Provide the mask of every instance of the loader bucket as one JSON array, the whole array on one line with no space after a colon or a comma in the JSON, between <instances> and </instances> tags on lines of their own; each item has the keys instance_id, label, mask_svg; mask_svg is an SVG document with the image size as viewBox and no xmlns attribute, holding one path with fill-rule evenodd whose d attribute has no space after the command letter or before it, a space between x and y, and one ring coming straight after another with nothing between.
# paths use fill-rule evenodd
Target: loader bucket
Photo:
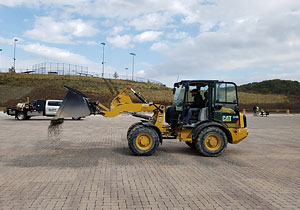
<instances>
[{"instance_id":1,"label":"loader bucket","mask_svg":"<svg viewBox=\"0 0 300 210\"><path fill-rule=\"evenodd\" d=\"M71 88L67 86L63 86L68 89L68 91L64 99L62 104L56 114L54 118L52 119L48 128L48 135L50 136L55 135L53 136L58 136L60 133L60 128L63 122L64 122L64 118L73 117L71 118L76 118L88 116L91 114L95 114L97 111L97 105L95 102L91 102L86 95L75 89Z\"/></svg>"},{"instance_id":2,"label":"loader bucket","mask_svg":"<svg viewBox=\"0 0 300 210\"><path fill-rule=\"evenodd\" d=\"M62 104L53 119L59 119L71 117L75 118L88 116L92 113L93 113L94 108L92 104L89 100L88 97L79 91L75 89L66 86L64 87L68 89L68 91L64 99Z\"/></svg>"}]
</instances>

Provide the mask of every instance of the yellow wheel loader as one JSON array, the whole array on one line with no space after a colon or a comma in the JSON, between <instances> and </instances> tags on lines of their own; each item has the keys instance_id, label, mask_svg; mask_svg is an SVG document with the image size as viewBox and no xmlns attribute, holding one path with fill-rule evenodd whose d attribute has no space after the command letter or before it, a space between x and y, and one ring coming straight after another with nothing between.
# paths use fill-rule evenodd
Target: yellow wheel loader
<instances>
[{"instance_id":1,"label":"yellow wheel loader","mask_svg":"<svg viewBox=\"0 0 300 210\"><path fill-rule=\"evenodd\" d=\"M184 142L189 146L197 150L201 155L208 156L219 156L226 148L228 143L235 144L247 137L248 133L246 118L239 110L237 91L237 87L235 83L213 80L185 80L174 84L173 95L174 93L174 100L172 105L167 107L148 101L140 94L135 91L131 88L127 88L115 97L111 103L110 109L101 104L90 101L88 97L79 91L68 87L68 92L62 104L55 117L52 121L52 125L61 123L63 118L76 116L80 117L95 114L100 114L106 117L114 117L124 113L130 114L136 117L142 118L142 120L130 126L127 133L128 145L130 149L135 155L144 156L152 155L157 149L164 139L177 139ZM127 95L130 90L140 99L141 103L133 103L130 97ZM192 106L195 101L195 97L193 91L198 93L197 99L201 102L196 106Z\"/></svg>"}]
</instances>

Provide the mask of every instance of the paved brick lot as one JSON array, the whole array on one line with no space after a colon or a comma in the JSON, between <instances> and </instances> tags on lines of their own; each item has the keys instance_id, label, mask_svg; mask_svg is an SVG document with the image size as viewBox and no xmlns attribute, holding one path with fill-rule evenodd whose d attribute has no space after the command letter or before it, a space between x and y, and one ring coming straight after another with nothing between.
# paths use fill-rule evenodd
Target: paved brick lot
<instances>
[{"instance_id":1,"label":"paved brick lot","mask_svg":"<svg viewBox=\"0 0 300 210\"><path fill-rule=\"evenodd\" d=\"M238 145L229 144L227 149L220 158L209 158L200 156L193 150L176 140L166 140L154 155L150 157L138 157L131 155L127 145L126 136L127 128L138 119L128 116L121 116L111 119L98 116L92 116L80 121L66 120L59 138L49 137L47 131L49 123L49 118L38 118L27 121L17 121L6 115L0 113L0 209L140 209L263 209L300 209L300 115L294 116L275 115L265 118L248 116L249 132L249 137Z\"/></svg>"}]
</instances>

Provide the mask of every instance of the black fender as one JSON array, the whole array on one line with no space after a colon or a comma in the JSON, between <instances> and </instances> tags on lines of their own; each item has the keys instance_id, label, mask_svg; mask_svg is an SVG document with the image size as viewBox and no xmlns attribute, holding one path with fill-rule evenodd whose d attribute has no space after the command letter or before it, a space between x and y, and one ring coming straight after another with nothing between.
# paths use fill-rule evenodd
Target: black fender
<instances>
[{"instance_id":1,"label":"black fender","mask_svg":"<svg viewBox=\"0 0 300 210\"><path fill-rule=\"evenodd\" d=\"M193 130L192 135L193 140L196 139L199 134L204 128L211 127L217 127L223 130L227 137L228 142L231 143L232 143L232 136L228 128L225 126L219 123L214 122L210 121L205 121L200 123L199 123L195 129Z\"/></svg>"},{"instance_id":2,"label":"black fender","mask_svg":"<svg viewBox=\"0 0 300 210\"><path fill-rule=\"evenodd\" d=\"M150 123L146 122L142 122L142 123L144 126L153 128L157 133L158 134L160 143L162 144L162 134L159 128L156 126Z\"/></svg>"}]
</instances>

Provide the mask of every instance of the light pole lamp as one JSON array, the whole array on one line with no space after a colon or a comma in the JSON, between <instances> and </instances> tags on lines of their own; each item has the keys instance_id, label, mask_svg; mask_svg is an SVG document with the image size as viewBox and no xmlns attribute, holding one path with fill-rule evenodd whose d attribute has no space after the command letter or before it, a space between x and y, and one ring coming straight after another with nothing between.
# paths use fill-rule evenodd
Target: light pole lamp
<instances>
[{"instance_id":1,"label":"light pole lamp","mask_svg":"<svg viewBox=\"0 0 300 210\"><path fill-rule=\"evenodd\" d=\"M126 66L125 70L126 74L126 80L128 80L127 74L128 68Z\"/></svg>"},{"instance_id":2,"label":"light pole lamp","mask_svg":"<svg viewBox=\"0 0 300 210\"><path fill-rule=\"evenodd\" d=\"M133 56L132 67L132 80L134 80L134 56L136 56L136 54L135 53L131 53L129 54Z\"/></svg>"},{"instance_id":3,"label":"light pole lamp","mask_svg":"<svg viewBox=\"0 0 300 210\"><path fill-rule=\"evenodd\" d=\"M100 44L103 45L103 54L102 67L102 77L104 77L104 49L105 43L104 42Z\"/></svg>"},{"instance_id":4,"label":"light pole lamp","mask_svg":"<svg viewBox=\"0 0 300 210\"><path fill-rule=\"evenodd\" d=\"M15 66L16 57L15 59L16 50L16 42L19 40L15 38L14 41L14 59L13 57L14 63L14 71L16 71Z\"/></svg>"}]
</instances>

